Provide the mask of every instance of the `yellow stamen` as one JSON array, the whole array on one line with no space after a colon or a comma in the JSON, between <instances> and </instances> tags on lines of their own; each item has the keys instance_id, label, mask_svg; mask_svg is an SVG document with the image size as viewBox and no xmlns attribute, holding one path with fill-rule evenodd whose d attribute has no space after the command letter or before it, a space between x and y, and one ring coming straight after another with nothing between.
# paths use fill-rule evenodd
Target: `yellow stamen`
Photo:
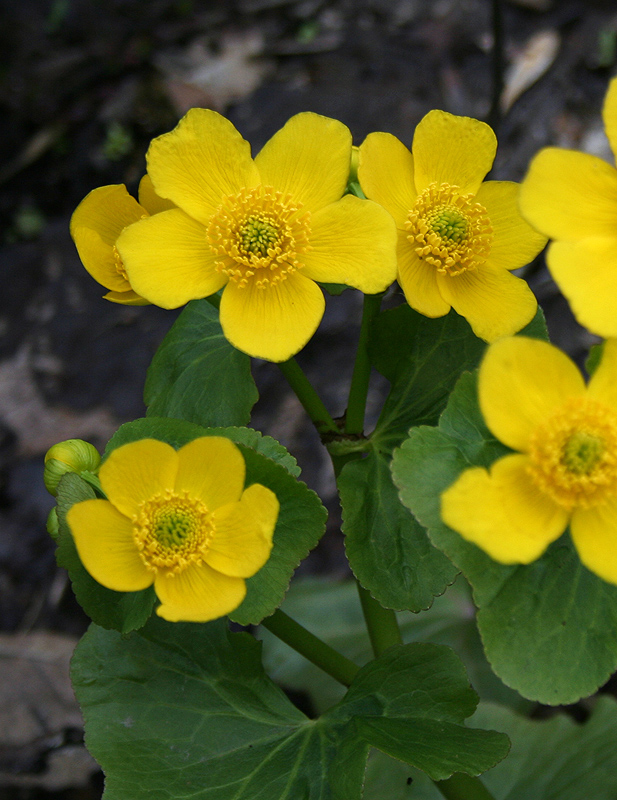
<instances>
[{"instance_id":1,"label":"yellow stamen","mask_svg":"<svg viewBox=\"0 0 617 800\"><path fill-rule=\"evenodd\" d=\"M114 263L116 270L121 277L130 285L129 279L121 257L119 252L114 244L113 249L113 253Z\"/></svg>"},{"instance_id":2,"label":"yellow stamen","mask_svg":"<svg viewBox=\"0 0 617 800\"><path fill-rule=\"evenodd\" d=\"M617 493L617 414L599 402L587 397L576 397L571 399L543 424L538 427L531 437L529 452L531 463L529 469L530 474L540 489L550 495L557 503L570 510L577 506L587 508L604 502Z\"/></svg>"},{"instance_id":3,"label":"yellow stamen","mask_svg":"<svg viewBox=\"0 0 617 800\"><path fill-rule=\"evenodd\" d=\"M181 496L167 489L164 494L158 494L141 504L139 512L133 520L134 537L142 559L147 568L155 573L161 570L173 574L179 573L191 563L201 564L207 554L213 531L213 527L210 513L202 502L188 497L186 493Z\"/></svg>"},{"instance_id":4,"label":"yellow stamen","mask_svg":"<svg viewBox=\"0 0 617 800\"><path fill-rule=\"evenodd\" d=\"M418 196L405 224L409 238L418 256L436 269L439 273L455 276L469 270L473 270L485 262L490 253L493 231L486 209L475 201L473 194L460 194L457 186L432 183Z\"/></svg>"},{"instance_id":5,"label":"yellow stamen","mask_svg":"<svg viewBox=\"0 0 617 800\"><path fill-rule=\"evenodd\" d=\"M251 283L259 289L275 285L304 266L300 256L310 250L310 212L302 210L302 203L293 203L290 195L285 195L269 186L259 186L225 198L210 221L207 234L208 241L215 254L221 257L217 262L217 270L226 275L241 288Z\"/></svg>"}]
</instances>

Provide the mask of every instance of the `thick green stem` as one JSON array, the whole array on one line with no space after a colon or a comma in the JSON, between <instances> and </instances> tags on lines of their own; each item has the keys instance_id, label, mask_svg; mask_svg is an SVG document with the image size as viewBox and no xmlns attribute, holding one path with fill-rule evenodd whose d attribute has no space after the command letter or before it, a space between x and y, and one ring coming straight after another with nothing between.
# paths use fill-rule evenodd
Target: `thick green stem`
<instances>
[{"instance_id":1,"label":"thick green stem","mask_svg":"<svg viewBox=\"0 0 617 800\"><path fill-rule=\"evenodd\" d=\"M331 647L279 609L271 616L263 620L261 624L288 645L343 685L349 686L360 668L356 664Z\"/></svg>"},{"instance_id":2,"label":"thick green stem","mask_svg":"<svg viewBox=\"0 0 617 800\"><path fill-rule=\"evenodd\" d=\"M493 795L489 792L479 778L466 775L462 773L455 773L449 779L442 781L434 781L435 785L444 797L448 800L495 800Z\"/></svg>"},{"instance_id":3,"label":"thick green stem","mask_svg":"<svg viewBox=\"0 0 617 800\"><path fill-rule=\"evenodd\" d=\"M371 366L368 353L368 345L370 329L373 320L379 312L383 294L364 295L363 312L360 334L352 378L346 415L345 434L360 435L363 431L366 403L369 385Z\"/></svg>"},{"instance_id":4,"label":"thick green stem","mask_svg":"<svg viewBox=\"0 0 617 800\"><path fill-rule=\"evenodd\" d=\"M340 430L326 408L323 402L294 358L278 364L278 365L320 434L329 433L339 435Z\"/></svg>"},{"instance_id":5,"label":"thick green stem","mask_svg":"<svg viewBox=\"0 0 617 800\"><path fill-rule=\"evenodd\" d=\"M376 658L391 646L401 644L402 640L395 612L390 609L386 609L365 589L358 583L357 585L363 612L373 650Z\"/></svg>"}]
</instances>

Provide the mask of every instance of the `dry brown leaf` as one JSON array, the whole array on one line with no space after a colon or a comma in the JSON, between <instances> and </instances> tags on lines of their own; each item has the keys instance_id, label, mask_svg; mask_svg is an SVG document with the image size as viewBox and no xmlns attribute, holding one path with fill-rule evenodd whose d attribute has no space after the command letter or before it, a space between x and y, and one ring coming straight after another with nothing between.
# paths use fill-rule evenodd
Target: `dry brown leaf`
<instances>
[{"instance_id":1,"label":"dry brown leaf","mask_svg":"<svg viewBox=\"0 0 617 800\"><path fill-rule=\"evenodd\" d=\"M0 772L0 786L35 786L49 790L57 790L84 785L98 768L96 764L79 741L83 727L82 717L71 687L69 676L69 664L77 639L56 633L38 631L26 634L0 634Z\"/></svg>"},{"instance_id":2,"label":"dry brown leaf","mask_svg":"<svg viewBox=\"0 0 617 800\"><path fill-rule=\"evenodd\" d=\"M253 92L273 68L273 64L268 60L258 57L263 51L263 37L257 30L239 34L227 34L221 41L220 53L213 54L202 39L196 40L184 52L161 54L155 61L165 77L165 88L178 115L182 117L191 107L202 107L211 108L223 113L230 104L239 100Z\"/></svg>"},{"instance_id":3,"label":"dry brown leaf","mask_svg":"<svg viewBox=\"0 0 617 800\"><path fill-rule=\"evenodd\" d=\"M521 95L545 73L554 61L560 45L560 37L556 30L544 30L533 35L515 57L505 76L505 86L500 99L501 110L505 113Z\"/></svg>"}]
</instances>

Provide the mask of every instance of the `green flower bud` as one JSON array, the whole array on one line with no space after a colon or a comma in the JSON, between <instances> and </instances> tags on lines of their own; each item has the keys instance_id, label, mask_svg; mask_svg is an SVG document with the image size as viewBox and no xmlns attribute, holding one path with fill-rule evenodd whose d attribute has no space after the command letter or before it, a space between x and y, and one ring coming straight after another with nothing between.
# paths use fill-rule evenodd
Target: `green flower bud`
<instances>
[{"instance_id":1,"label":"green flower bud","mask_svg":"<svg viewBox=\"0 0 617 800\"><path fill-rule=\"evenodd\" d=\"M58 483L63 475L70 472L77 473L84 471L96 471L100 463L100 455L94 446L80 439L71 439L58 443L50 448L45 457L44 480L45 485L50 494L57 496Z\"/></svg>"},{"instance_id":2,"label":"green flower bud","mask_svg":"<svg viewBox=\"0 0 617 800\"><path fill-rule=\"evenodd\" d=\"M57 512L57 508L53 507L50 511L47 519L46 528L53 540L57 542L59 537L59 524Z\"/></svg>"}]
</instances>

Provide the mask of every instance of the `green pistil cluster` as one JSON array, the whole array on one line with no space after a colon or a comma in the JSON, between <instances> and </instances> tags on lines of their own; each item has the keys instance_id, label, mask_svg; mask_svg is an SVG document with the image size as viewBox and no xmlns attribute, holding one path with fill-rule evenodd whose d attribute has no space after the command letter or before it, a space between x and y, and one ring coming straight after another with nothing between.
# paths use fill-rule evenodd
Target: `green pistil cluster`
<instances>
[{"instance_id":1,"label":"green pistil cluster","mask_svg":"<svg viewBox=\"0 0 617 800\"><path fill-rule=\"evenodd\" d=\"M563 451L563 461L564 465L570 472L580 475L585 475L591 473L601 457L604 451L604 443L600 437L584 432L580 431L571 435L566 442Z\"/></svg>"},{"instance_id":2,"label":"green pistil cluster","mask_svg":"<svg viewBox=\"0 0 617 800\"><path fill-rule=\"evenodd\" d=\"M153 534L155 539L163 548L170 549L181 547L188 541L195 532L197 525L197 521L194 515L185 510L172 507L161 507L153 516Z\"/></svg>"},{"instance_id":3,"label":"green pistil cluster","mask_svg":"<svg viewBox=\"0 0 617 800\"><path fill-rule=\"evenodd\" d=\"M261 257L267 257L269 249L273 248L279 240L279 232L275 226L260 217L250 217L244 224L239 233L241 247L245 252L254 254Z\"/></svg>"},{"instance_id":4,"label":"green pistil cluster","mask_svg":"<svg viewBox=\"0 0 617 800\"><path fill-rule=\"evenodd\" d=\"M429 228L443 240L459 244L467 238L469 225L467 220L456 208L448 207L444 207L435 211L427 220Z\"/></svg>"}]
</instances>

